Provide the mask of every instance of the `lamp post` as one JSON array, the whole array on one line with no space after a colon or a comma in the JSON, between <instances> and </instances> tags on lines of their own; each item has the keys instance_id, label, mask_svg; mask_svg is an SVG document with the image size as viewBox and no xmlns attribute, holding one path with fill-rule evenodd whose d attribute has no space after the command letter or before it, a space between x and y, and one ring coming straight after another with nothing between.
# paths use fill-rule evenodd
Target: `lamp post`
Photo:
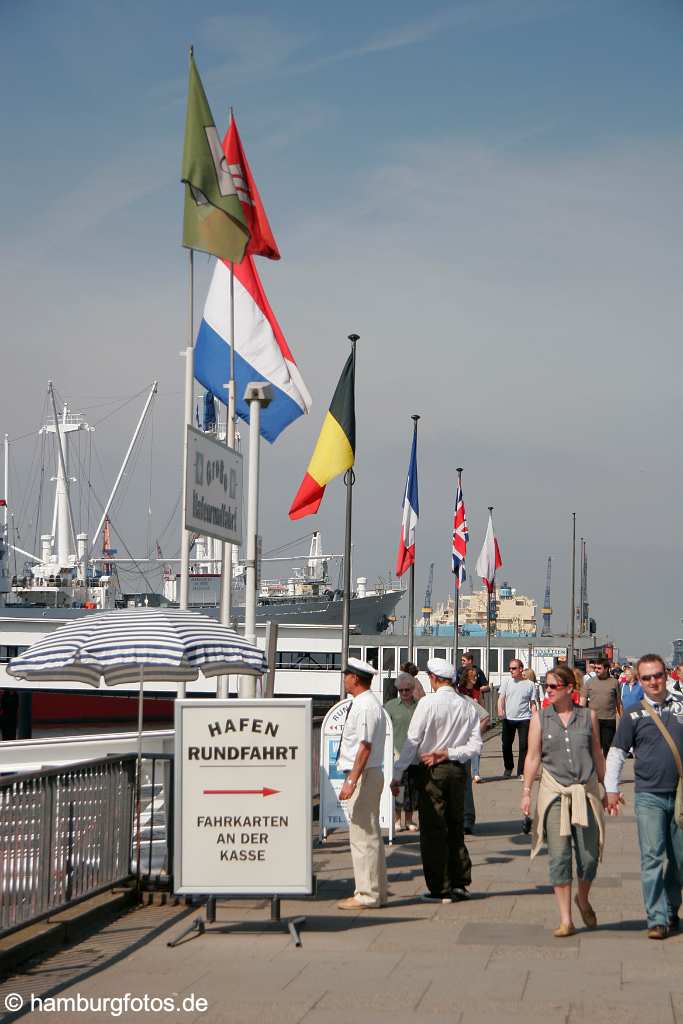
<instances>
[{"instance_id":1,"label":"lamp post","mask_svg":"<svg viewBox=\"0 0 683 1024\"><path fill-rule=\"evenodd\" d=\"M267 407L272 399L272 385L262 382L251 382L246 388L244 398L249 406L248 498L247 509L246 587L245 600L245 639L252 643L256 644L257 558L260 441L260 419L261 409ZM239 695L244 698L254 698L256 694L256 681L254 676L240 677Z\"/></svg>"}]
</instances>

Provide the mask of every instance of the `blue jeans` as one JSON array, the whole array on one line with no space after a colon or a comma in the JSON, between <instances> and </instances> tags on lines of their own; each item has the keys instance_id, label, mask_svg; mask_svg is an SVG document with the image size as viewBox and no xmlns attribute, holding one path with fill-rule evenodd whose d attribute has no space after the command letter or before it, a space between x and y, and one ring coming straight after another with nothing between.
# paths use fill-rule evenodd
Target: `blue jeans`
<instances>
[{"instance_id":1,"label":"blue jeans","mask_svg":"<svg viewBox=\"0 0 683 1024\"><path fill-rule=\"evenodd\" d=\"M640 850L642 890L649 928L658 925L666 926L670 918L679 911L682 899L681 891L683 886L683 833L676 825L674 819L675 794L635 793L635 810Z\"/></svg>"},{"instance_id":2,"label":"blue jeans","mask_svg":"<svg viewBox=\"0 0 683 1024\"><path fill-rule=\"evenodd\" d=\"M471 757L470 761L471 771L472 776L478 776L480 772L480 754L476 754Z\"/></svg>"}]
</instances>

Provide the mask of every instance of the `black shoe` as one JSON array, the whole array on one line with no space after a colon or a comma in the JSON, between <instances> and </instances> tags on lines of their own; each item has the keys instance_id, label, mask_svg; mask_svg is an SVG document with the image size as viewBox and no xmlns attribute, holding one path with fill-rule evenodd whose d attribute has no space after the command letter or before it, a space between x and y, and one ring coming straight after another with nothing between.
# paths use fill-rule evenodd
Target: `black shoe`
<instances>
[{"instance_id":1,"label":"black shoe","mask_svg":"<svg viewBox=\"0 0 683 1024\"><path fill-rule=\"evenodd\" d=\"M678 913L673 913L670 917L668 921L668 931L671 933L675 933L679 932L680 928L680 919Z\"/></svg>"},{"instance_id":2,"label":"black shoe","mask_svg":"<svg viewBox=\"0 0 683 1024\"><path fill-rule=\"evenodd\" d=\"M503 773L503 777L507 779L511 778L512 776L512 772L513 771L505 769Z\"/></svg>"},{"instance_id":3,"label":"black shoe","mask_svg":"<svg viewBox=\"0 0 683 1024\"><path fill-rule=\"evenodd\" d=\"M454 887L450 893L452 900L457 902L462 901L469 900L471 897L470 893L463 887Z\"/></svg>"},{"instance_id":4,"label":"black shoe","mask_svg":"<svg viewBox=\"0 0 683 1024\"><path fill-rule=\"evenodd\" d=\"M469 825L464 827L464 834L467 835L473 835L474 833L474 826L469 826Z\"/></svg>"},{"instance_id":5,"label":"black shoe","mask_svg":"<svg viewBox=\"0 0 683 1024\"><path fill-rule=\"evenodd\" d=\"M444 896L436 895L429 892L424 892L420 897L422 901L430 903L447 904L451 903L453 899L452 895Z\"/></svg>"},{"instance_id":6,"label":"black shoe","mask_svg":"<svg viewBox=\"0 0 683 1024\"><path fill-rule=\"evenodd\" d=\"M523 821L521 827L522 834L529 835L532 828L532 820L530 816L526 816Z\"/></svg>"}]
</instances>

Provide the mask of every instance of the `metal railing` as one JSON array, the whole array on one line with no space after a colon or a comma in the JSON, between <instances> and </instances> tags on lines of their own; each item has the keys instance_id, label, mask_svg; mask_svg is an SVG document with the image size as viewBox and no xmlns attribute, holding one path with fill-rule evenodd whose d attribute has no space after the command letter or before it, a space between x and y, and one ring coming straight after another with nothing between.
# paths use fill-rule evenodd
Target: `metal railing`
<instances>
[{"instance_id":1,"label":"metal railing","mask_svg":"<svg viewBox=\"0 0 683 1024\"><path fill-rule=\"evenodd\" d=\"M0 936L42 918L101 891L130 877L130 854L132 841L135 780L135 756L128 755L97 760L68 768L51 769L0 779Z\"/></svg>"}]
</instances>

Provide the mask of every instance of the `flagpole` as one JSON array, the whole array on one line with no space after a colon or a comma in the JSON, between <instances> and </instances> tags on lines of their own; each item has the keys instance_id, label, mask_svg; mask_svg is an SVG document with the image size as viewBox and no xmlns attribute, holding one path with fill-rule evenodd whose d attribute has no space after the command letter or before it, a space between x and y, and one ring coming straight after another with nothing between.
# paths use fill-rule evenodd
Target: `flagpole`
<instances>
[{"instance_id":1,"label":"flagpole","mask_svg":"<svg viewBox=\"0 0 683 1024\"><path fill-rule=\"evenodd\" d=\"M344 684L344 673L348 660L350 625L351 577L352 502L352 491L355 480L354 468L350 467L343 476L346 487L345 538L343 570L342 638L341 659L340 696L343 700L346 696ZM360 336L351 333L348 337L352 347L352 379L355 383L356 346Z\"/></svg>"},{"instance_id":2,"label":"flagpole","mask_svg":"<svg viewBox=\"0 0 683 1024\"><path fill-rule=\"evenodd\" d=\"M226 410L226 446L233 450L235 446L236 423L235 380L235 324L234 301L234 262L229 262L229 331L230 343L229 380L227 385L228 399ZM219 617L222 624L228 626L232 625L232 586L233 564L233 545L223 541L221 552L221 581ZM221 676L218 682L218 696L224 700L229 696L228 676ZM230 106L230 121L233 117L233 108Z\"/></svg>"},{"instance_id":3,"label":"flagpole","mask_svg":"<svg viewBox=\"0 0 683 1024\"><path fill-rule=\"evenodd\" d=\"M181 532L181 553L179 607L183 610L188 610L189 600L190 533L184 526L184 512L187 488L188 435L187 427L192 424L192 410L194 367L194 310L193 305L194 283L194 250L189 248L188 277L188 327L187 346L185 352L185 379L184 402L182 485L182 500L183 518ZM177 684L177 696L182 699L185 695L185 682Z\"/></svg>"},{"instance_id":4,"label":"flagpole","mask_svg":"<svg viewBox=\"0 0 683 1024\"><path fill-rule=\"evenodd\" d=\"M493 687L490 676L490 660L491 632L491 587L495 588L495 558L494 561L494 567L493 578L490 585L487 581L486 632L486 670L487 682L489 686L489 709L491 720L493 722ZM493 506L488 507L490 520L492 521Z\"/></svg>"},{"instance_id":5,"label":"flagpole","mask_svg":"<svg viewBox=\"0 0 683 1024\"><path fill-rule=\"evenodd\" d=\"M454 575L454 662L456 673L458 668L459 648L459 639L458 635L459 625L459 568ZM458 481L458 493L461 494L461 485L462 467L457 467Z\"/></svg>"},{"instance_id":6,"label":"flagpole","mask_svg":"<svg viewBox=\"0 0 683 1024\"><path fill-rule=\"evenodd\" d=\"M575 661L575 610L576 606L575 597L576 537L576 512L572 513L572 558L571 581L570 633L570 648L568 654L568 661L569 667L573 668Z\"/></svg>"},{"instance_id":7,"label":"flagpole","mask_svg":"<svg viewBox=\"0 0 683 1024\"><path fill-rule=\"evenodd\" d=\"M409 612L408 635L408 656L409 660L414 662L415 658L414 647L414 634L415 612L414 602L415 596L415 586L414 557L413 562L410 566L409 571ZM414 413L411 417L414 424L414 439L416 439L419 419L420 415Z\"/></svg>"}]
</instances>

